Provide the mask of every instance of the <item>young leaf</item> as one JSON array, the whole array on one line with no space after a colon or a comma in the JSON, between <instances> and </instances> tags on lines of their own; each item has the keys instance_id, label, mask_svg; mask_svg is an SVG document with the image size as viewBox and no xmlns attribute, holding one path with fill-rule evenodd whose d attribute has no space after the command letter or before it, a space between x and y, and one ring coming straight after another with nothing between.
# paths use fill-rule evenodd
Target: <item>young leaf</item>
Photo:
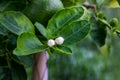
<instances>
[{"instance_id":1,"label":"young leaf","mask_svg":"<svg viewBox=\"0 0 120 80\"><path fill-rule=\"evenodd\" d=\"M55 47L52 47L56 52L64 54L72 54L72 50L70 48L63 46L59 46Z\"/></svg>"},{"instance_id":2,"label":"young leaf","mask_svg":"<svg viewBox=\"0 0 120 80\"><path fill-rule=\"evenodd\" d=\"M70 24L63 28L59 31L57 36L62 36L64 39L64 43L62 44L66 45L70 45L78 42L85 37L88 33L90 29L90 25L88 21L84 20L80 20L82 21L77 21Z\"/></svg>"},{"instance_id":3,"label":"young leaf","mask_svg":"<svg viewBox=\"0 0 120 80\"><path fill-rule=\"evenodd\" d=\"M18 38L17 44L17 48L13 51L13 54L20 56L25 55L34 54L32 53L40 52L46 49L47 47L43 45L40 41L34 34L28 33L25 33L21 34Z\"/></svg>"},{"instance_id":4,"label":"young leaf","mask_svg":"<svg viewBox=\"0 0 120 80\"><path fill-rule=\"evenodd\" d=\"M9 30L14 33L18 35L19 35L24 32L29 32L34 33L34 27L30 20L23 14L20 12L10 11L6 11L8 12L1 13L0 16L0 21L1 25L2 25Z\"/></svg>"},{"instance_id":5,"label":"young leaf","mask_svg":"<svg viewBox=\"0 0 120 80\"><path fill-rule=\"evenodd\" d=\"M48 39L49 37L49 36L47 32L47 31L43 25L37 22L36 21L35 25L38 30L44 37Z\"/></svg>"},{"instance_id":6,"label":"young leaf","mask_svg":"<svg viewBox=\"0 0 120 80\"><path fill-rule=\"evenodd\" d=\"M55 37L53 38L58 37L56 35L62 28L75 21L81 19L80 17L82 17L87 12L83 12L85 11L85 8L81 7L75 7L77 6L73 7L72 7L61 10L54 15L50 20L47 26L47 29L52 38ZM88 16L87 14L86 16Z\"/></svg>"}]
</instances>

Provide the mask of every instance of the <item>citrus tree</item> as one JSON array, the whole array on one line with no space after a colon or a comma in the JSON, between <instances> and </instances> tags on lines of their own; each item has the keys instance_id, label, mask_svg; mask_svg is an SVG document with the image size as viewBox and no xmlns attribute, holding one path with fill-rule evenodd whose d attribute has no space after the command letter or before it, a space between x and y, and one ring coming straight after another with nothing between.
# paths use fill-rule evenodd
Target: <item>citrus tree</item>
<instances>
[{"instance_id":1,"label":"citrus tree","mask_svg":"<svg viewBox=\"0 0 120 80\"><path fill-rule=\"evenodd\" d=\"M74 46L77 44L83 44L81 40L82 40L88 36L93 40L97 48L102 53L103 49L109 49L110 45L106 40L110 39L112 35L117 35L117 37L120 37L120 32L119 23L117 18L110 18L105 16L104 9L105 9L109 7L119 7L119 1L115 0L91 0L87 1L83 0L19 0L1 0L0 3L0 80L30 80L32 79L32 75L34 63L35 62L34 55L39 52L47 51L52 58L53 53L67 54L65 55L70 56L69 54L74 54L74 52L79 50L80 49ZM72 48L77 48L75 49Z\"/></svg>"}]
</instances>

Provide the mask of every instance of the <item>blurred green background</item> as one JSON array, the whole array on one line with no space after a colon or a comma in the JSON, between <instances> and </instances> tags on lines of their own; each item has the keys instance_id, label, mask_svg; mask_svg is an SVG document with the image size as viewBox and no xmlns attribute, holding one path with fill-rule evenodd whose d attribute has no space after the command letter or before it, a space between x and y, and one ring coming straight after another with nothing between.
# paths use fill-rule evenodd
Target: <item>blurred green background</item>
<instances>
[{"instance_id":1,"label":"blurred green background","mask_svg":"<svg viewBox=\"0 0 120 80\"><path fill-rule=\"evenodd\" d=\"M119 53L120 47L120 38L114 36L114 37L111 41L112 46L109 47L109 49L105 47L104 47L100 50L91 39L88 35L88 37L82 41L81 42L80 44L73 47L74 51L72 55L68 55L64 56L63 55L54 53L56 55L54 56L49 56L51 57L48 63L49 73L49 79L52 80L120 80L120 62L119 64L120 58L120 51Z\"/></svg>"},{"instance_id":2,"label":"blurred green background","mask_svg":"<svg viewBox=\"0 0 120 80\"><path fill-rule=\"evenodd\" d=\"M55 56L50 56L50 59L48 63L49 73L49 80L120 80L120 62L119 64L120 58L120 39L118 36L111 34L108 32L107 38L106 40L106 44L102 47L101 48L97 46L89 35L83 40L78 44L80 45L73 45L75 46L71 48L75 50L74 51L72 55L68 55L64 56L63 55L54 53ZM119 23L120 21L120 8L102 8L101 10L105 15L109 22L109 19L116 17L119 19ZM119 26L120 28L120 25Z\"/></svg>"}]
</instances>

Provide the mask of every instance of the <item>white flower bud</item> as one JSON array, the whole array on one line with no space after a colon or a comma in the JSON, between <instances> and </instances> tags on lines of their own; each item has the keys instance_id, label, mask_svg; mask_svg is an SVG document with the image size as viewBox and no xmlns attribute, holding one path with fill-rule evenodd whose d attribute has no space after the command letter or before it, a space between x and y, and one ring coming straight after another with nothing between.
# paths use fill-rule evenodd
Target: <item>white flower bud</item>
<instances>
[{"instance_id":1,"label":"white flower bud","mask_svg":"<svg viewBox=\"0 0 120 80\"><path fill-rule=\"evenodd\" d=\"M56 44L60 45L63 44L64 40L64 38L63 37L59 37L55 39Z\"/></svg>"},{"instance_id":2,"label":"white flower bud","mask_svg":"<svg viewBox=\"0 0 120 80\"><path fill-rule=\"evenodd\" d=\"M48 46L51 47L55 45L55 41L53 39L49 39L48 42Z\"/></svg>"}]
</instances>

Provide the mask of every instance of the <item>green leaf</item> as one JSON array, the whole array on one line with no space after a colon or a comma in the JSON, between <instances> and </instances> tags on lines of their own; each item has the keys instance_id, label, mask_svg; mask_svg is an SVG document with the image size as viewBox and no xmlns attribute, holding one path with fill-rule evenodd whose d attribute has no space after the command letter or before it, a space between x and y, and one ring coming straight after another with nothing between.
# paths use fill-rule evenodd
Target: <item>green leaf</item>
<instances>
[{"instance_id":1,"label":"green leaf","mask_svg":"<svg viewBox=\"0 0 120 80\"><path fill-rule=\"evenodd\" d=\"M0 16L0 21L1 25L2 25L9 30L14 33L18 35L19 35L24 32L29 32L34 33L34 27L30 20L23 14L20 12L10 11L6 11L8 12L1 13Z\"/></svg>"},{"instance_id":2,"label":"green leaf","mask_svg":"<svg viewBox=\"0 0 120 80\"><path fill-rule=\"evenodd\" d=\"M39 52L40 52L46 49L47 47L43 45L40 41L34 34L28 33L25 33L21 34L18 38L17 44L17 48L13 51L14 54L19 56L33 54Z\"/></svg>"},{"instance_id":3,"label":"green leaf","mask_svg":"<svg viewBox=\"0 0 120 80\"><path fill-rule=\"evenodd\" d=\"M65 40L63 44L66 45L71 45L78 42L84 38L89 32L90 28L90 26L89 22L85 20L80 20L82 21L77 21L72 23L68 25L65 26L67 27L65 27L59 31L57 36L62 36L64 39Z\"/></svg>"},{"instance_id":4,"label":"green leaf","mask_svg":"<svg viewBox=\"0 0 120 80\"><path fill-rule=\"evenodd\" d=\"M73 7L67 8L59 11L50 19L48 25L47 24L47 29L49 33L49 35L52 37L50 38L55 38L58 36L56 36L59 31L64 27L77 20L81 20L81 17L86 15L83 15L87 12L86 11L84 7L79 7L75 6ZM86 16L88 16L87 14Z\"/></svg>"},{"instance_id":5,"label":"green leaf","mask_svg":"<svg viewBox=\"0 0 120 80\"><path fill-rule=\"evenodd\" d=\"M63 46L59 46L55 47L51 47L58 53L67 54L72 54L72 50L70 48Z\"/></svg>"},{"instance_id":6,"label":"green leaf","mask_svg":"<svg viewBox=\"0 0 120 80\"><path fill-rule=\"evenodd\" d=\"M48 39L49 37L48 33L44 26L41 24L37 22L36 21L35 25L38 30L44 37Z\"/></svg>"},{"instance_id":7,"label":"green leaf","mask_svg":"<svg viewBox=\"0 0 120 80\"><path fill-rule=\"evenodd\" d=\"M105 23L98 21L94 20L96 19L92 17L90 21L91 21L92 25L91 34L91 36L93 40L97 45L101 47L102 46L106 43L105 42L107 34L106 25L106 20ZM107 24L108 26L108 23Z\"/></svg>"},{"instance_id":8,"label":"green leaf","mask_svg":"<svg viewBox=\"0 0 120 80\"><path fill-rule=\"evenodd\" d=\"M3 36L8 35L8 30L5 28L0 24L0 35L5 35Z\"/></svg>"}]
</instances>

